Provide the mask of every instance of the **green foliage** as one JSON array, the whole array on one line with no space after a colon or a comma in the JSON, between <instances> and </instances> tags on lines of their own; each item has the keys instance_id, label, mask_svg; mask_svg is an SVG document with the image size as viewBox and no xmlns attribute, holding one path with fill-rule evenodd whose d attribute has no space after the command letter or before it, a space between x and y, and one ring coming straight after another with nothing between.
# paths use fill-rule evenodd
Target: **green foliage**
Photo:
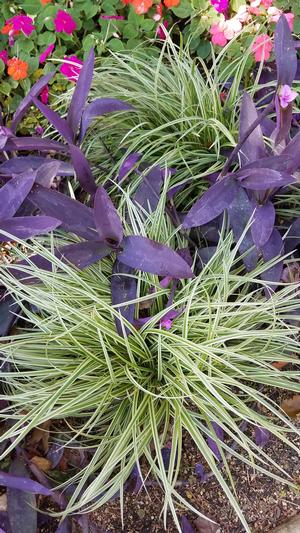
<instances>
[{"instance_id":1,"label":"green foliage","mask_svg":"<svg viewBox=\"0 0 300 533\"><path fill-rule=\"evenodd\" d=\"M159 55L149 56L148 50L139 49L134 53L115 54L113 58L106 59L96 70L92 90L92 97L113 97L126 101L134 106L136 112L125 115L119 113L103 116L91 126L89 134L86 139L86 151L97 172L99 163L107 167L107 160L110 156L113 165L104 178L110 177L114 180L120 165L127 153L137 152L141 153L145 161L177 169L171 185L189 182L190 186L177 196L179 200L178 206L187 210L203 190L207 188L205 176L211 172L221 170L226 157L226 151L236 144L238 125L238 109L241 96L240 85L251 51L247 50L245 54L228 65L227 57L235 43L230 43L208 69L203 60L194 61L186 48L178 49L169 38ZM128 186L134 189L139 178L132 175ZM65 106L66 94L63 98L58 100L58 105ZM226 102L222 103L220 95L224 91L226 95ZM256 84L252 77L249 83L252 92L251 83ZM227 89L231 78L235 79Z\"/></svg>"},{"instance_id":2,"label":"green foliage","mask_svg":"<svg viewBox=\"0 0 300 533\"><path fill-rule=\"evenodd\" d=\"M300 307L296 285L284 285L267 300L264 295L264 286L258 275L271 265L259 266L251 275L245 273L236 257L237 249L230 234L221 238L217 252L209 263L194 279L183 282L170 308L184 310L168 332L157 325L165 312L168 290L162 289L156 276L139 273L136 309L148 302L151 308L151 320L138 330L127 324L132 334L125 340L117 335L113 317L119 316L110 301L109 279L112 273L112 262L108 259L81 272L60 262L50 251L54 243L50 240L26 246L29 253L38 253L53 262L53 272L44 272L33 264L22 267L25 273L39 280L35 285L23 283L13 276L14 267L1 265L0 279L19 302L26 317L25 326L2 341L0 360L12 363L0 375L5 392L1 399L9 399L10 405L1 416L12 420L11 424L0 440L12 439L3 457L17 446L35 426L51 419L54 439L70 448L76 444L88 452L89 462L61 484L60 489L76 485L65 513L94 509L105 503L119 490L122 498L122 489L135 464L142 465L143 480L149 475L157 479L165 492L164 521L169 508L179 529L176 506L184 504L199 514L177 491L176 484L180 471L183 436L189 434L203 458L205 468L212 471L242 522L245 531L251 532L235 499L227 452L261 472L292 485L285 476L284 469L255 444L252 431L255 426L266 428L297 452L287 435L298 430L265 391L268 386L290 391L298 391L299 371L291 369L288 373L278 371L270 364L274 361L295 361L295 354L300 354L299 328L285 322ZM144 221L144 233L176 246L183 243L179 233L174 235L172 227L163 214L165 202L163 198L158 209ZM224 470L219 469L216 458L205 440L208 435L217 441L225 466ZM161 448L171 439L172 445L169 471L164 470ZM218 440L211 428L211 421L216 421L228 436L224 442ZM141 224L139 214L132 208L130 212L131 224ZM67 433L61 434L61 422L64 418L68 423ZM240 422L247 420L250 431L242 432ZM19 248L16 253L20 259L25 257Z\"/></svg>"}]
</instances>

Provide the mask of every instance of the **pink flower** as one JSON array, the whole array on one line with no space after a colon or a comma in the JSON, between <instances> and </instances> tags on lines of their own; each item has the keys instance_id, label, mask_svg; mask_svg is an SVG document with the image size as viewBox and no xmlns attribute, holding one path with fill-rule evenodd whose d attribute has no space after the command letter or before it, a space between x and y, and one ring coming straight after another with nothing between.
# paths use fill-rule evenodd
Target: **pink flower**
<instances>
[{"instance_id":1,"label":"pink flower","mask_svg":"<svg viewBox=\"0 0 300 533\"><path fill-rule=\"evenodd\" d=\"M60 10L59 10L54 20L54 22L55 28L57 32L64 32L68 34L72 34L72 33L77 27L77 25L74 19L66 11Z\"/></svg>"},{"instance_id":2,"label":"pink flower","mask_svg":"<svg viewBox=\"0 0 300 533\"><path fill-rule=\"evenodd\" d=\"M267 34L263 34L258 36L255 40L252 45L252 51L254 54L255 59L257 62L263 60L267 60L270 58L271 52L273 48L273 44L270 38Z\"/></svg>"},{"instance_id":3,"label":"pink flower","mask_svg":"<svg viewBox=\"0 0 300 533\"><path fill-rule=\"evenodd\" d=\"M2 50L1 52L0 50L0 60L2 60L5 65L7 64L8 56L8 54L6 50Z\"/></svg>"},{"instance_id":4,"label":"pink flower","mask_svg":"<svg viewBox=\"0 0 300 533\"><path fill-rule=\"evenodd\" d=\"M53 43L49 45L40 56L39 58L39 62L42 63L44 63L49 56L50 56L53 51L55 47L55 44Z\"/></svg>"},{"instance_id":5,"label":"pink flower","mask_svg":"<svg viewBox=\"0 0 300 533\"><path fill-rule=\"evenodd\" d=\"M40 94L40 99L42 103L47 104L48 104L49 98L49 88L47 84L42 90Z\"/></svg>"},{"instance_id":6,"label":"pink flower","mask_svg":"<svg viewBox=\"0 0 300 533\"><path fill-rule=\"evenodd\" d=\"M286 19L287 19L288 24L291 31L293 31L294 23L294 14L291 12L289 12L284 14Z\"/></svg>"},{"instance_id":7,"label":"pink flower","mask_svg":"<svg viewBox=\"0 0 300 533\"><path fill-rule=\"evenodd\" d=\"M265 7L263 8L268 9L271 5L272 7L273 0L253 0L250 2L251 8L257 8L260 6Z\"/></svg>"},{"instance_id":8,"label":"pink flower","mask_svg":"<svg viewBox=\"0 0 300 533\"><path fill-rule=\"evenodd\" d=\"M251 16L249 11L249 7L246 5L241 5L239 8L237 13L234 18L238 20L242 23L243 23L247 22L251 20Z\"/></svg>"},{"instance_id":9,"label":"pink flower","mask_svg":"<svg viewBox=\"0 0 300 533\"><path fill-rule=\"evenodd\" d=\"M168 27L168 21L166 20L164 20L161 25L158 26L157 31L156 33L159 39L164 40L166 39L166 33L163 29Z\"/></svg>"},{"instance_id":10,"label":"pink flower","mask_svg":"<svg viewBox=\"0 0 300 533\"><path fill-rule=\"evenodd\" d=\"M298 94L297 92L293 91L289 85L285 85L281 86L278 94L279 96L280 106L284 109L288 107L289 103L290 103L297 98Z\"/></svg>"},{"instance_id":11,"label":"pink flower","mask_svg":"<svg viewBox=\"0 0 300 533\"><path fill-rule=\"evenodd\" d=\"M14 32L17 31L22 31L23 35L30 36L33 31L34 31L35 27L31 18L25 15L15 15L15 16L7 20L6 19L6 24L12 24Z\"/></svg>"},{"instance_id":12,"label":"pink flower","mask_svg":"<svg viewBox=\"0 0 300 533\"><path fill-rule=\"evenodd\" d=\"M229 4L229 0L210 0L211 5L214 7L217 12L222 13L226 12L228 10Z\"/></svg>"},{"instance_id":13,"label":"pink flower","mask_svg":"<svg viewBox=\"0 0 300 533\"><path fill-rule=\"evenodd\" d=\"M78 78L83 62L74 55L73 55L68 58L66 55L64 59L65 61L60 68L60 72L71 81L72 81L76 82Z\"/></svg>"},{"instance_id":14,"label":"pink flower","mask_svg":"<svg viewBox=\"0 0 300 533\"><path fill-rule=\"evenodd\" d=\"M172 320L170 319L162 319L160 323L163 328L167 330L170 330L172 326Z\"/></svg>"},{"instance_id":15,"label":"pink flower","mask_svg":"<svg viewBox=\"0 0 300 533\"><path fill-rule=\"evenodd\" d=\"M213 44L218 45L222 47L226 45L227 43L227 39L224 34L224 29L222 29L221 25L216 23L214 23L211 27L209 31L212 36L211 40Z\"/></svg>"},{"instance_id":16,"label":"pink flower","mask_svg":"<svg viewBox=\"0 0 300 533\"><path fill-rule=\"evenodd\" d=\"M238 34L242 29L242 23L236 16L232 18L224 21L224 35L227 40L230 40L234 38L236 34Z\"/></svg>"}]
</instances>

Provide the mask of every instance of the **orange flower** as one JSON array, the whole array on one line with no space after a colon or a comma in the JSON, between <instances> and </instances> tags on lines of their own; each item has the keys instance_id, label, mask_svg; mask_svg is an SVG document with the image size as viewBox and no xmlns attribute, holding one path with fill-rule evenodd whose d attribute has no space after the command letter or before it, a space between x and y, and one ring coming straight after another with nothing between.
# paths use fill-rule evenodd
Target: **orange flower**
<instances>
[{"instance_id":1,"label":"orange flower","mask_svg":"<svg viewBox=\"0 0 300 533\"><path fill-rule=\"evenodd\" d=\"M23 61L16 57L13 58L8 60L7 64L8 66L8 75L10 76L16 81L24 79L28 76L28 63L25 61Z\"/></svg>"},{"instance_id":2,"label":"orange flower","mask_svg":"<svg viewBox=\"0 0 300 533\"><path fill-rule=\"evenodd\" d=\"M153 1L151 0L133 0L132 3L133 6L135 11L138 15L141 15L147 13L150 8L152 7L153 3Z\"/></svg>"},{"instance_id":3,"label":"orange flower","mask_svg":"<svg viewBox=\"0 0 300 533\"><path fill-rule=\"evenodd\" d=\"M11 23L9 23L5 25L4 26L1 30L1 34L6 35L8 35L12 30L13 32L13 24Z\"/></svg>"},{"instance_id":4,"label":"orange flower","mask_svg":"<svg viewBox=\"0 0 300 533\"><path fill-rule=\"evenodd\" d=\"M180 1L181 0L164 0L164 3L167 8L176 7L179 5Z\"/></svg>"},{"instance_id":5,"label":"orange flower","mask_svg":"<svg viewBox=\"0 0 300 533\"><path fill-rule=\"evenodd\" d=\"M41 4L43 5L47 5L47 4L52 2L52 0L41 0Z\"/></svg>"}]
</instances>

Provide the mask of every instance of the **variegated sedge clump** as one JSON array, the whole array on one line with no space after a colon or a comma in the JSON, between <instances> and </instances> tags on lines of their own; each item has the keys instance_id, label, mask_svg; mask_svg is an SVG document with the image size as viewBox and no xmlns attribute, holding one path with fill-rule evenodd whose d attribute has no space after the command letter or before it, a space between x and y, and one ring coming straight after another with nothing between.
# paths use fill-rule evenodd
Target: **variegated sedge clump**
<instances>
[{"instance_id":1,"label":"variegated sedge clump","mask_svg":"<svg viewBox=\"0 0 300 533\"><path fill-rule=\"evenodd\" d=\"M81 510L92 510L104 504L119 490L122 498L124 484L136 467L143 481L148 473L159 481L165 493L164 522L169 508L180 531L176 510L177 503L192 507L177 491L176 482L179 478L184 435L189 434L202 455L204 470L212 470L246 530L250 532L226 473L230 467L227 458L229 453L262 473L291 484L284 472L253 439L251 429L258 427L277 436L284 443L294 448L287 434L298 431L293 423L269 397L264 386L296 392L299 388L299 374L292 366L300 352L298 323L295 314L299 308L299 286L285 283L267 299L260 275L271 264L259 265L248 275L237 256L231 233L221 237L215 256L202 269L194 257L195 278L180 282L172 300L169 292L158 276L141 272L131 274L137 281L137 297L127 305L135 305L135 322L129 323L111 302L110 283L113 276L113 263L108 257L84 270L79 270L57 258L50 250L54 243L50 240L26 245L30 254L37 254L53 264L53 272L44 271L29 260L26 265L0 266L0 279L21 306L25 319L24 326L5 338L1 345L1 360L7 363L1 377L3 392L0 399L9 400L9 406L2 411L2 419L10 417L12 423L0 438L0 442L11 439L3 453L3 458L23 440L34 427L50 419L53 432L51 438L68 447L81 446L88 462L57 488L62 490L75 485L64 514ZM151 218L152 238L159 231L163 240L175 248L182 244L180 234L174 235L159 209ZM162 448L171 440L169 469L165 471ZM275 361L291 362L290 372L281 372L271 365ZM177 311L175 317L166 329L161 321L167 311ZM116 332L115 319L119 320L124 333L127 327L130 334L121 336ZM55 432L62 420L68 425L65 435ZM35 284L20 280L20 271L24 277L35 277ZM242 420L249 424L245 433L240 426ZM141 313L149 318L141 326ZM59 244L66 244L66 237L59 237ZM20 259L25 259L24 253L17 250ZM219 469L219 462L224 462L226 469Z\"/></svg>"}]
</instances>

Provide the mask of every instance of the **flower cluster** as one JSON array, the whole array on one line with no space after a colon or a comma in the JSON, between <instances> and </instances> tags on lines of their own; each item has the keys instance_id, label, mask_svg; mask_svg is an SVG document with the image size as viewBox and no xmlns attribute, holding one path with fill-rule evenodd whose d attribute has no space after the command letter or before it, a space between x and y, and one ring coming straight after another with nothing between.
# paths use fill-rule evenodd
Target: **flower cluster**
<instances>
[{"instance_id":1,"label":"flower cluster","mask_svg":"<svg viewBox=\"0 0 300 533\"><path fill-rule=\"evenodd\" d=\"M163 7L169 8L176 7L180 4L180 0L164 0L157 5L153 0L121 0L124 5L128 5L128 4L132 5L135 11L138 15L142 15L147 13L153 6L156 10L156 14L157 12L162 11ZM221 2L225 0L220 0Z\"/></svg>"},{"instance_id":2,"label":"flower cluster","mask_svg":"<svg viewBox=\"0 0 300 533\"><path fill-rule=\"evenodd\" d=\"M209 30L211 37L211 42L216 45L223 47L231 40L242 32L244 26L250 23L255 23L249 26L249 31L257 32L261 26L261 22L266 21L268 24L273 23L277 23L283 11L272 5L274 0L252 0L247 4L241 5L236 13L230 17L229 10L229 2L226 0L210 0L211 4L220 15L218 21L213 23ZM252 49L255 61L269 60L273 46L272 40L267 33L257 36L253 44ZM284 13L290 28L293 29L294 19L294 14L290 12ZM259 19L254 17L260 17Z\"/></svg>"}]
</instances>

